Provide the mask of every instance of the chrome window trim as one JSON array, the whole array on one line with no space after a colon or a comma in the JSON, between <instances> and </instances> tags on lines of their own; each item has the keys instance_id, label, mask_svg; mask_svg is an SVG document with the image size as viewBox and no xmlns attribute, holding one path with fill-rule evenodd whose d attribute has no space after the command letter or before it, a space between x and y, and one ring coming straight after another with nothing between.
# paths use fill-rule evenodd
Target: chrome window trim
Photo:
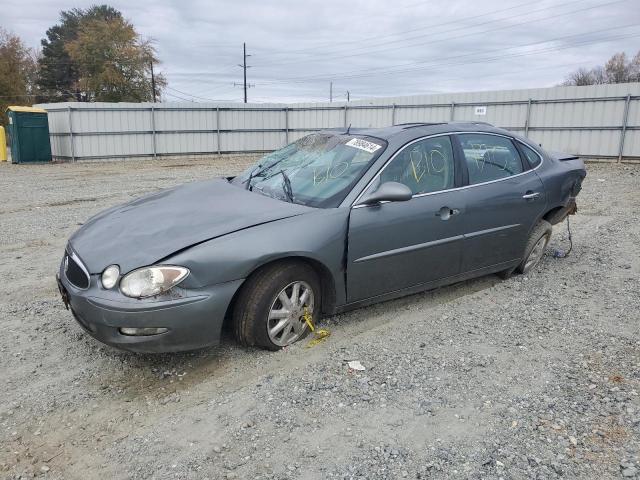
<instances>
[{"instance_id":1,"label":"chrome window trim","mask_svg":"<svg viewBox=\"0 0 640 480\"><path fill-rule=\"evenodd\" d=\"M88 290L91 285L91 276L88 271L86 267L77 254L68 246L66 249L66 254L73 260L78 264L83 272L87 277L88 286L86 288L82 288L76 285L68 278L66 269L66 267L64 271L65 277L66 275L68 281L76 288L80 290ZM67 265L65 263L65 268Z\"/></svg>"},{"instance_id":2,"label":"chrome window trim","mask_svg":"<svg viewBox=\"0 0 640 480\"><path fill-rule=\"evenodd\" d=\"M490 132L470 131L457 131L455 132L441 133L429 135L415 139L405 145L391 156L388 160L368 183L358 196L351 206L352 209L373 206L365 204L358 204L361 198L369 188L379 177L387 166L406 148L419 141L434 137L459 135L464 134L474 134L491 135L506 138L514 142L518 140L508 135ZM518 174L503 178L475 184L472 184L434 192L429 192L413 195L411 199L454 191L467 189L512 179L535 171L544 163L544 157L540 154L541 162L535 168L524 171ZM387 202L379 202L382 204Z\"/></svg>"}]
</instances>

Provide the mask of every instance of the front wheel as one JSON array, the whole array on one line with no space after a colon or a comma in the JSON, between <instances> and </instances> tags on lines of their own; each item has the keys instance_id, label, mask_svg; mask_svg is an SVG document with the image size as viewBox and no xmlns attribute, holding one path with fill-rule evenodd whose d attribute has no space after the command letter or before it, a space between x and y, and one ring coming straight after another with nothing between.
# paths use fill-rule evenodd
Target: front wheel
<instances>
[{"instance_id":1,"label":"front wheel","mask_svg":"<svg viewBox=\"0 0 640 480\"><path fill-rule=\"evenodd\" d=\"M248 279L236 301L233 313L234 328L236 337L241 344L258 346L270 350L277 350L287 346L305 337L310 332L305 317L307 312L315 322L320 313L320 283L314 270L306 264L298 262L284 262L268 266L257 272Z\"/></svg>"},{"instance_id":2,"label":"front wheel","mask_svg":"<svg viewBox=\"0 0 640 480\"><path fill-rule=\"evenodd\" d=\"M515 269L520 273L525 274L532 270L540 261L550 240L552 231L552 227L550 223L542 219L533 230L530 236L525 249L525 254L521 263Z\"/></svg>"}]
</instances>

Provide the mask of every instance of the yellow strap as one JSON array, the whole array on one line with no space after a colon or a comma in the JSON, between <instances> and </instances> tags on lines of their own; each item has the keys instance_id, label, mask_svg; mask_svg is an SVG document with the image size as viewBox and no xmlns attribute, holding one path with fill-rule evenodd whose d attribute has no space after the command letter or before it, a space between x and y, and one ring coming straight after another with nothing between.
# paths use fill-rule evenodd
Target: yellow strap
<instances>
[{"instance_id":1,"label":"yellow strap","mask_svg":"<svg viewBox=\"0 0 640 480\"><path fill-rule=\"evenodd\" d=\"M303 318L306 323L309 327L311 331L312 332L316 331L315 330L313 323L312 315L309 312L307 307L305 307L304 310Z\"/></svg>"},{"instance_id":2,"label":"yellow strap","mask_svg":"<svg viewBox=\"0 0 640 480\"><path fill-rule=\"evenodd\" d=\"M314 338L310 340L308 344L307 343L307 348L313 347L314 346L326 340L330 335L330 331L326 329L319 329L315 331Z\"/></svg>"},{"instance_id":3,"label":"yellow strap","mask_svg":"<svg viewBox=\"0 0 640 480\"><path fill-rule=\"evenodd\" d=\"M312 316L307 307L305 307L303 317L304 320L314 334L314 338L311 339L307 345L307 348L312 347L326 340L330 335L330 331L326 329L316 329L314 325Z\"/></svg>"}]
</instances>

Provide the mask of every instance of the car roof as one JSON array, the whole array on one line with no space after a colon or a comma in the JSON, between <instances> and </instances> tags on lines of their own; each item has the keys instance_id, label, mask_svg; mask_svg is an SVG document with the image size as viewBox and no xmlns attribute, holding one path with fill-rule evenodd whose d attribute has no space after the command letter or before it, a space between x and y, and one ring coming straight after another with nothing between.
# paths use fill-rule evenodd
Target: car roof
<instances>
[{"instance_id":1,"label":"car roof","mask_svg":"<svg viewBox=\"0 0 640 480\"><path fill-rule=\"evenodd\" d=\"M404 137L411 136L419 137L432 134L467 131L478 131L491 133L512 134L505 130L496 127L486 122L473 122L455 121L453 122L425 123L418 122L398 124L392 126L380 128L349 128L348 132L354 135L369 136L385 140L389 140L400 135ZM322 131L329 133L346 133L348 129L342 128L333 128Z\"/></svg>"}]
</instances>

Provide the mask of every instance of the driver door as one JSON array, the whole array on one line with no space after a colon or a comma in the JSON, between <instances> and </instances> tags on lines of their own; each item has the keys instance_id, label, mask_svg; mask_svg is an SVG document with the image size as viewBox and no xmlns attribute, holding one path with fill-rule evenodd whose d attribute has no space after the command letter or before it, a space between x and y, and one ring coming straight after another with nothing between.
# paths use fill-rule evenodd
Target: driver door
<instances>
[{"instance_id":1,"label":"driver door","mask_svg":"<svg viewBox=\"0 0 640 480\"><path fill-rule=\"evenodd\" d=\"M349 224L347 266L347 299L349 303L433 282L460 273L465 211L464 198L461 191L455 190L455 164L450 137L445 135L418 140L402 148L381 171L373 183L374 187L388 181L396 181L408 185L414 194L411 200L404 202L384 202L373 205L355 205L352 209Z\"/></svg>"}]
</instances>

